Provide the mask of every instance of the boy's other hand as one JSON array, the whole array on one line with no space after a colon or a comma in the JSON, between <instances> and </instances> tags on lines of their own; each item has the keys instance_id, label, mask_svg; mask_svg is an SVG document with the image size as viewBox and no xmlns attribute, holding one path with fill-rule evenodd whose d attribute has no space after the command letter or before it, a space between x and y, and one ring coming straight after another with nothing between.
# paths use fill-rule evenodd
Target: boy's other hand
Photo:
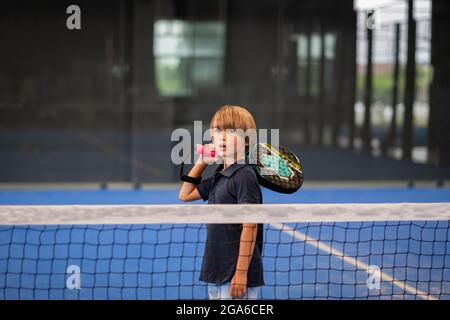
<instances>
[{"instance_id":1,"label":"boy's other hand","mask_svg":"<svg viewBox=\"0 0 450 320\"><path fill-rule=\"evenodd\" d=\"M243 297L246 293L247 287L247 272L241 271L236 271L236 272L231 281L230 288L230 296L233 298L239 298Z\"/></svg>"}]
</instances>

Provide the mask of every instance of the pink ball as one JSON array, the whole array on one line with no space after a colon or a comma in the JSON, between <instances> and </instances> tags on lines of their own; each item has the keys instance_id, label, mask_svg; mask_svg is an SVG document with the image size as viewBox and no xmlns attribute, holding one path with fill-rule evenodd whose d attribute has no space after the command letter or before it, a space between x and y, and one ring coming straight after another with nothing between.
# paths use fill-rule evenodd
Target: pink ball
<instances>
[{"instance_id":1,"label":"pink ball","mask_svg":"<svg viewBox=\"0 0 450 320\"><path fill-rule=\"evenodd\" d=\"M206 148L202 145L201 144L197 144L196 149L196 153L205 157L210 157L214 158L216 154L216 151L214 150L210 150Z\"/></svg>"}]
</instances>

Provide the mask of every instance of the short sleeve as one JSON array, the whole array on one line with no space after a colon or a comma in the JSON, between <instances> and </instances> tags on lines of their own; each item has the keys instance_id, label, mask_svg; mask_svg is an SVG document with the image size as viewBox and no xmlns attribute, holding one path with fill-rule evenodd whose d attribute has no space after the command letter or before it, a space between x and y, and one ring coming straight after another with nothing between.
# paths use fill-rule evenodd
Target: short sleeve
<instances>
[{"instance_id":1,"label":"short sleeve","mask_svg":"<svg viewBox=\"0 0 450 320\"><path fill-rule=\"evenodd\" d=\"M262 203L262 195L261 188L258 181L255 173L252 168L248 167L248 169L240 170L235 177L235 189L237 201L238 204L258 204Z\"/></svg>"},{"instance_id":2,"label":"short sleeve","mask_svg":"<svg viewBox=\"0 0 450 320\"><path fill-rule=\"evenodd\" d=\"M210 178L203 179L200 183L196 185L196 187L199 193L203 200L203 201L207 201L209 197L209 194L211 187L213 177L208 177Z\"/></svg>"}]
</instances>

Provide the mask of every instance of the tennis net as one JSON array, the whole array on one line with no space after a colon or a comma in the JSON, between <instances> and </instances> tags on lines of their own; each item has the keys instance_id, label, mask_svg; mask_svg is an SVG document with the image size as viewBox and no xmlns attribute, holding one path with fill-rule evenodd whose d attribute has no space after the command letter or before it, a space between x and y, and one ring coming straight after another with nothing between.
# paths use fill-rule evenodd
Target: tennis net
<instances>
[{"instance_id":1,"label":"tennis net","mask_svg":"<svg viewBox=\"0 0 450 320\"><path fill-rule=\"evenodd\" d=\"M207 299L207 285L199 280L206 235L205 224L224 224L261 223L265 227L262 256L265 283L261 292L261 299L450 299L450 245L449 240L450 203L398 203L394 204L296 204L232 205L108 205L0 206L0 299Z\"/></svg>"}]
</instances>

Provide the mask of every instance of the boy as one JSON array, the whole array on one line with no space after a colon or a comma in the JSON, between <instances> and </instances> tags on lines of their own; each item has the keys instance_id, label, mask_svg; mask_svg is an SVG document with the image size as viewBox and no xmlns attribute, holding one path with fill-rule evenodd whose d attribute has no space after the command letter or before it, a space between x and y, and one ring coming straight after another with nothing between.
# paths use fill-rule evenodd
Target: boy
<instances>
[{"instance_id":1,"label":"boy","mask_svg":"<svg viewBox=\"0 0 450 320\"><path fill-rule=\"evenodd\" d=\"M212 137L212 144L204 147L214 147L217 152L217 158L224 160L212 177L204 179L197 185L184 181L178 198L183 201L208 200L208 204L257 204L262 203L262 194L256 175L251 166L239 160L244 159L250 143L246 137L235 131L256 130L256 124L251 114L244 108L236 106L223 106L216 113L211 121ZM258 298L261 287L264 283L263 279L262 254L263 228L262 224L207 224L207 236L201 272L200 280L208 283L208 293L210 299L231 299L235 298L252 299ZM218 159L209 158L200 156L197 162L190 171L189 176L199 178L208 164L213 163Z\"/></svg>"}]
</instances>

